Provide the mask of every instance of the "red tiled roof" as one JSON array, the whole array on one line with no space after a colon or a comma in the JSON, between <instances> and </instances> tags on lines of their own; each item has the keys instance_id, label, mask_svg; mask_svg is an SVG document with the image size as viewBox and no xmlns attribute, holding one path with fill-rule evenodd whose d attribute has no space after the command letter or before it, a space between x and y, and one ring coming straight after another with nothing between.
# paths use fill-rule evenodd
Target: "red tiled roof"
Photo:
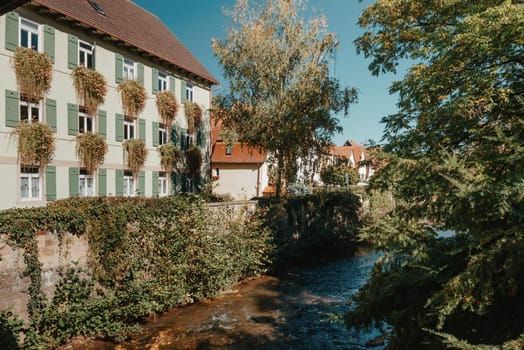
<instances>
[{"instance_id":1,"label":"red tiled roof","mask_svg":"<svg viewBox=\"0 0 524 350\"><path fill-rule=\"evenodd\" d=\"M226 155L226 144L223 142L216 142L213 148L211 158L211 163L230 163L235 164L258 163L262 163L266 161L266 152L262 151L257 148L246 146L239 143L235 143L232 147L231 155Z\"/></svg>"},{"instance_id":2,"label":"red tiled roof","mask_svg":"<svg viewBox=\"0 0 524 350\"><path fill-rule=\"evenodd\" d=\"M107 15L101 15L91 6L87 0L32 0L31 3L45 7L52 11L65 16L75 21L91 27L116 39L124 42L138 49L172 64L213 84L219 83L212 75L191 53L162 22L159 18L135 4L129 0L94 0Z\"/></svg>"},{"instance_id":3,"label":"red tiled roof","mask_svg":"<svg viewBox=\"0 0 524 350\"><path fill-rule=\"evenodd\" d=\"M347 146L339 146L333 145L330 150L330 154L338 156L342 156L348 159L350 159L351 151L352 153L352 148Z\"/></svg>"},{"instance_id":4,"label":"red tiled roof","mask_svg":"<svg viewBox=\"0 0 524 350\"><path fill-rule=\"evenodd\" d=\"M351 158L351 154L353 154L353 158L357 166L362 159L362 152L364 152L364 156L369 159L369 152L365 147L358 143L351 140L347 140L343 146L337 146L335 145L331 146L330 153L331 155L342 156L349 160Z\"/></svg>"}]
</instances>

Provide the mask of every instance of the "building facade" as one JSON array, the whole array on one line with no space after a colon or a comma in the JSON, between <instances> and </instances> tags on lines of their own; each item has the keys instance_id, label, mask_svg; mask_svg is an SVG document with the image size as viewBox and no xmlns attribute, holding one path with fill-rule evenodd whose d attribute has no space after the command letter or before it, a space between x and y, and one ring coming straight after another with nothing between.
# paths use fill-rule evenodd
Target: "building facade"
<instances>
[{"instance_id":1,"label":"building facade","mask_svg":"<svg viewBox=\"0 0 524 350\"><path fill-rule=\"evenodd\" d=\"M330 149L329 155L327 159L327 165L331 165L336 164L338 159L338 163L343 162L347 165L358 170L359 177L360 181L359 184L362 185L368 182L368 181L374 174L376 169L374 162L369 162L371 159L371 154L367 148L360 144L352 140L347 140L343 146L339 146L333 145Z\"/></svg>"},{"instance_id":2,"label":"building facade","mask_svg":"<svg viewBox=\"0 0 524 350\"><path fill-rule=\"evenodd\" d=\"M33 0L0 16L0 133L0 173L3 183L0 209L43 205L50 201L73 196L163 196L193 187L182 169L168 174L162 169L158 149L164 143L173 143L182 151L192 144L197 145L203 155L203 168L209 168L210 147L209 134L209 109L212 96L211 87L218 82L178 40L158 18L128 0ZM14 68L14 54L18 47L26 47L48 55L52 62L52 81L50 90L40 101L30 100L20 92ZM53 130L55 152L51 162L43 169L19 161L15 131L19 123L44 123ZM72 72L79 64L103 74L107 85L107 93L104 101L91 116L81 104L73 86ZM105 139L107 150L103 163L91 175L84 169L75 152L77 135L88 132L97 133ZM147 96L143 110L136 115L126 115L118 89L119 84L126 80L135 80L144 87ZM146 144L147 158L136 177L125 163L123 144L127 139L140 139ZM163 90L172 92L180 106L173 125L163 124L156 103L156 95ZM183 105L188 100L195 102L202 110L202 121L196 129L189 128Z\"/></svg>"},{"instance_id":3,"label":"building facade","mask_svg":"<svg viewBox=\"0 0 524 350\"><path fill-rule=\"evenodd\" d=\"M266 189L269 183L269 176L267 158L267 153L254 147L250 147L239 142L229 145L221 141L216 141L212 147L211 166L213 193L218 196L238 200L246 200L263 196Z\"/></svg>"}]
</instances>

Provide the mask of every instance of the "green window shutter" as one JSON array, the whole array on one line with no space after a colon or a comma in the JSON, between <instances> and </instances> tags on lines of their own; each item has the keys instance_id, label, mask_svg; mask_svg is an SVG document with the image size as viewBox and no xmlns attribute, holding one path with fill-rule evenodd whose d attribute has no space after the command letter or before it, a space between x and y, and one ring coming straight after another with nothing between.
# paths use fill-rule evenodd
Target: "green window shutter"
<instances>
[{"instance_id":1,"label":"green window shutter","mask_svg":"<svg viewBox=\"0 0 524 350\"><path fill-rule=\"evenodd\" d=\"M198 147L202 147L203 141L203 136L202 132L199 127L196 133L196 142Z\"/></svg>"},{"instance_id":2,"label":"green window shutter","mask_svg":"<svg viewBox=\"0 0 524 350\"><path fill-rule=\"evenodd\" d=\"M78 64L78 39L76 36L69 34L68 37L68 68L70 69L74 69Z\"/></svg>"},{"instance_id":3,"label":"green window shutter","mask_svg":"<svg viewBox=\"0 0 524 350\"><path fill-rule=\"evenodd\" d=\"M46 200L49 201L56 200L56 167L54 166L47 166L45 171L46 193Z\"/></svg>"},{"instance_id":4,"label":"green window shutter","mask_svg":"<svg viewBox=\"0 0 524 350\"><path fill-rule=\"evenodd\" d=\"M187 129L183 129L181 130L181 134L180 147L182 151L188 150L186 149L188 148L187 141Z\"/></svg>"},{"instance_id":5,"label":"green window shutter","mask_svg":"<svg viewBox=\"0 0 524 350\"><path fill-rule=\"evenodd\" d=\"M179 139L178 131L175 125L171 129L171 142L176 146L178 146L178 137Z\"/></svg>"},{"instance_id":6,"label":"green window shutter","mask_svg":"<svg viewBox=\"0 0 524 350\"><path fill-rule=\"evenodd\" d=\"M115 170L115 195L118 196L122 196L124 195L123 180L124 174L124 170L120 169L116 169L118 170Z\"/></svg>"},{"instance_id":7,"label":"green window shutter","mask_svg":"<svg viewBox=\"0 0 524 350\"><path fill-rule=\"evenodd\" d=\"M96 70L96 58L97 52L96 41L94 45L93 46L92 66L92 69L95 70Z\"/></svg>"},{"instance_id":8,"label":"green window shutter","mask_svg":"<svg viewBox=\"0 0 524 350\"><path fill-rule=\"evenodd\" d=\"M122 114L116 113L115 116L115 140L119 142L122 142L124 137L124 127L123 123L124 121L124 117Z\"/></svg>"},{"instance_id":9,"label":"green window shutter","mask_svg":"<svg viewBox=\"0 0 524 350\"><path fill-rule=\"evenodd\" d=\"M159 172L157 171L153 171L152 174L152 196L154 197L158 197L159 195Z\"/></svg>"},{"instance_id":10,"label":"green window shutter","mask_svg":"<svg viewBox=\"0 0 524 350\"><path fill-rule=\"evenodd\" d=\"M185 174L183 173L181 174L180 175L180 179L179 177L181 187L181 191L184 193L186 193L188 191L187 184L187 178Z\"/></svg>"},{"instance_id":11,"label":"green window shutter","mask_svg":"<svg viewBox=\"0 0 524 350\"><path fill-rule=\"evenodd\" d=\"M152 122L152 133L153 147L155 147L159 145L159 123L157 122Z\"/></svg>"},{"instance_id":12,"label":"green window shutter","mask_svg":"<svg viewBox=\"0 0 524 350\"><path fill-rule=\"evenodd\" d=\"M119 54L115 54L115 81L117 84L123 81L123 56Z\"/></svg>"},{"instance_id":13,"label":"green window shutter","mask_svg":"<svg viewBox=\"0 0 524 350\"><path fill-rule=\"evenodd\" d=\"M17 91L5 90L6 100L6 109L5 113L6 121L6 127L16 127L19 122L19 95Z\"/></svg>"},{"instance_id":14,"label":"green window shutter","mask_svg":"<svg viewBox=\"0 0 524 350\"><path fill-rule=\"evenodd\" d=\"M107 139L107 112L103 110L98 110L98 133L105 139Z\"/></svg>"},{"instance_id":15,"label":"green window shutter","mask_svg":"<svg viewBox=\"0 0 524 350\"><path fill-rule=\"evenodd\" d=\"M8 12L5 17L6 22L5 33L5 48L10 51L14 51L18 48L19 44L19 17L18 13L14 12Z\"/></svg>"},{"instance_id":16,"label":"green window shutter","mask_svg":"<svg viewBox=\"0 0 524 350\"><path fill-rule=\"evenodd\" d=\"M173 76L169 76L169 89L173 94L174 96L175 94L175 78Z\"/></svg>"},{"instance_id":17,"label":"green window shutter","mask_svg":"<svg viewBox=\"0 0 524 350\"><path fill-rule=\"evenodd\" d=\"M144 64L140 62L138 62L137 67L137 79L138 83L139 83L144 86Z\"/></svg>"},{"instance_id":18,"label":"green window shutter","mask_svg":"<svg viewBox=\"0 0 524 350\"><path fill-rule=\"evenodd\" d=\"M145 195L145 171L140 171L139 174L138 178L139 192L139 196L144 197Z\"/></svg>"},{"instance_id":19,"label":"green window shutter","mask_svg":"<svg viewBox=\"0 0 524 350\"><path fill-rule=\"evenodd\" d=\"M146 140L146 123L145 119L141 119L140 117L139 122L139 138L140 140L145 142Z\"/></svg>"},{"instance_id":20,"label":"green window shutter","mask_svg":"<svg viewBox=\"0 0 524 350\"><path fill-rule=\"evenodd\" d=\"M170 191L171 195L175 195L177 190L177 174L174 172L172 172L171 175L171 184Z\"/></svg>"},{"instance_id":21,"label":"green window shutter","mask_svg":"<svg viewBox=\"0 0 524 350\"><path fill-rule=\"evenodd\" d=\"M152 93L155 94L158 92L158 69L154 68L152 68Z\"/></svg>"},{"instance_id":22,"label":"green window shutter","mask_svg":"<svg viewBox=\"0 0 524 350\"><path fill-rule=\"evenodd\" d=\"M75 197L79 196L79 168L77 167L70 167L69 170L69 196L71 197Z\"/></svg>"},{"instance_id":23,"label":"green window shutter","mask_svg":"<svg viewBox=\"0 0 524 350\"><path fill-rule=\"evenodd\" d=\"M180 98L181 103L184 103L186 100L186 81L182 80L181 81L181 100Z\"/></svg>"},{"instance_id":24,"label":"green window shutter","mask_svg":"<svg viewBox=\"0 0 524 350\"><path fill-rule=\"evenodd\" d=\"M48 126L55 132L57 131L57 115L56 104L56 100L47 98L46 101L46 121Z\"/></svg>"},{"instance_id":25,"label":"green window shutter","mask_svg":"<svg viewBox=\"0 0 524 350\"><path fill-rule=\"evenodd\" d=\"M68 103L68 134L71 135L77 135L78 133L78 105L74 104Z\"/></svg>"},{"instance_id":26,"label":"green window shutter","mask_svg":"<svg viewBox=\"0 0 524 350\"><path fill-rule=\"evenodd\" d=\"M107 170L102 168L99 168L98 171L98 195L101 196L105 196L107 193Z\"/></svg>"},{"instance_id":27,"label":"green window shutter","mask_svg":"<svg viewBox=\"0 0 524 350\"><path fill-rule=\"evenodd\" d=\"M44 53L48 55L51 59L51 60L54 65L55 59L55 29L52 27L48 25L44 25L43 29L44 43Z\"/></svg>"}]
</instances>

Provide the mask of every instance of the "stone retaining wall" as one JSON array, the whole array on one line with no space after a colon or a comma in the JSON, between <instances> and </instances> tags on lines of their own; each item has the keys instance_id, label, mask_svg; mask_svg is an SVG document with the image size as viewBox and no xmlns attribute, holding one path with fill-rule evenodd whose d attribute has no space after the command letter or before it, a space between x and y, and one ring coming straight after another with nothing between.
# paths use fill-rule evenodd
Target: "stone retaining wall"
<instances>
[{"instance_id":1,"label":"stone retaining wall","mask_svg":"<svg viewBox=\"0 0 524 350\"><path fill-rule=\"evenodd\" d=\"M75 265L80 268L87 268L88 241L86 235L76 236L69 234L64 234L61 245L57 234L49 233L42 233L37 236L38 244L39 259L42 265L42 285L41 289L47 298L51 298L54 291L54 287L59 279L59 270ZM5 236L0 235L0 309L10 310L25 320L28 320L27 310L29 277L22 277L25 266L22 248L14 250L5 242ZM257 201L237 201L239 202L213 203L209 204L212 218L214 210L228 209L232 217L237 217L245 212L245 208L252 212L257 206Z\"/></svg>"}]
</instances>

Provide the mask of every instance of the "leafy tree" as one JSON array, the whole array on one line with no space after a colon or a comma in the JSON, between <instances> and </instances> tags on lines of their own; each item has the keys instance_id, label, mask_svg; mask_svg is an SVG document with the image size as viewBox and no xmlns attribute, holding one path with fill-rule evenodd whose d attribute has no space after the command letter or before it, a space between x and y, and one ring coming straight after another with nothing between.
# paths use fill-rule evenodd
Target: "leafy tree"
<instances>
[{"instance_id":1,"label":"leafy tree","mask_svg":"<svg viewBox=\"0 0 524 350\"><path fill-rule=\"evenodd\" d=\"M346 165L329 165L321 170L320 175L322 182L327 185L343 186L356 184L359 180L359 175L356 169ZM349 178L346 182L346 175Z\"/></svg>"},{"instance_id":2,"label":"leafy tree","mask_svg":"<svg viewBox=\"0 0 524 350\"><path fill-rule=\"evenodd\" d=\"M515 1L494 0L472 1L378 0L363 12L359 22L366 32L356 40L357 50L372 58L370 69L374 75L394 70L401 59L407 58L415 61L402 81L392 84L391 91L399 94L399 113L385 117L385 158L388 165L375 176L372 187L392 190L396 198L396 209L363 233L363 238L371 240L387 253L377 264L370 281L356 297L358 307L347 316L350 323L359 326L385 321L393 326L388 349L484 348L481 344L502 344L502 349L519 349L524 347L524 239L524 7ZM456 232L448 238L437 235L437 229Z\"/></svg>"},{"instance_id":3,"label":"leafy tree","mask_svg":"<svg viewBox=\"0 0 524 350\"><path fill-rule=\"evenodd\" d=\"M266 149L275 159L277 166L276 190L279 195L283 179L293 182L296 172L298 158L306 159L313 154L322 152L333 134L341 130L337 119L332 114L343 110L347 115L347 108L356 97L356 90L341 87L338 80L329 75L329 65L333 58L338 44L334 34L327 31L326 19L322 16L315 17L308 21L304 18L305 1L272 0L250 6L247 0L237 0L235 7L226 13L233 19L225 39L214 39L212 45L215 54L219 59L229 83L229 92L217 98L217 110L226 113L217 113L222 120L224 127L236 130L240 140L249 145Z\"/></svg>"}]
</instances>

